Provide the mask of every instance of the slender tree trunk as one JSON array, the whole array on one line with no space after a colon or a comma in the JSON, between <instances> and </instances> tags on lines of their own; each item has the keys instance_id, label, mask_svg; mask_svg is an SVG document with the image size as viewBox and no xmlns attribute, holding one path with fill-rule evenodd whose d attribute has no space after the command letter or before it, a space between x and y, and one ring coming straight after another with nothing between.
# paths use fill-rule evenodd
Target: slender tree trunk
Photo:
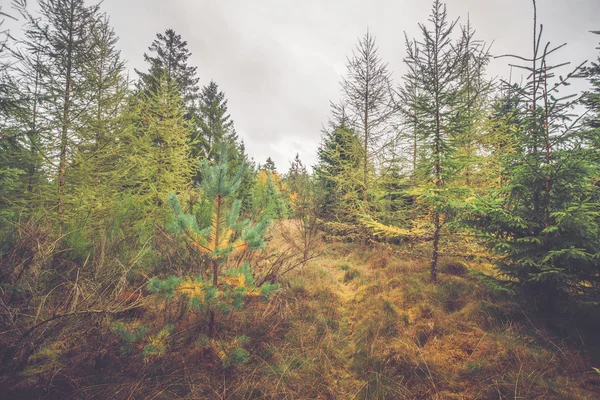
<instances>
[{"instance_id":1,"label":"slender tree trunk","mask_svg":"<svg viewBox=\"0 0 600 400\"><path fill-rule=\"evenodd\" d=\"M433 216L434 222L433 253L430 267L431 273L431 280L434 284L437 280L437 270L439 254L439 244L441 225L440 212L436 209ZM435 176L435 192L436 196L440 196L440 191L439 189L442 183L441 180L440 139L439 113L437 111L436 120L435 158L434 160Z\"/></svg>"},{"instance_id":2,"label":"slender tree trunk","mask_svg":"<svg viewBox=\"0 0 600 400\"><path fill-rule=\"evenodd\" d=\"M214 248L216 251L219 247L220 237L220 225L221 215L222 199L220 195L216 199L217 207L216 214L215 237ZM210 310L209 315L209 338L213 338L215 333L215 315L214 310ZM213 284L216 288L218 284L218 270L219 268L218 261L215 257L212 261L213 275Z\"/></svg>"},{"instance_id":3,"label":"slender tree trunk","mask_svg":"<svg viewBox=\"0 0 600 400\"><path fill-rule=\"evenodd\" d=\"M547 96L548 96L547 89L547 71L545 59L543 60L544 80L544 99L545 121L544 131L545 143L545 156L547 172L545 176L545 194L544 198L545 216L545 228L547 229L551 226L550 205L550 194L552 183L549 166L551 161L550 155L551 149L549 134L549 120ZM546 241L549 237L549 233L547 230L545 234Z\"/></svg>"},{"instance_id":4,"label":"slender tree trunk","mask_svg":"<svg viewBox=\"0 0 600 400\"><path fill-rule=\"evenodd\" d=\"M37 111L38 101L38 91L40 75L39 70L39 53L36 62L36 71L34 87L34 91L32 123L32 127L30 135L30 157L31 157L28 174L28 187L27 189L29 193L33 193L33 185L34 177L36 170L36 155L38 143Z\"/></svg>"},{"instance_id":5,"label":"slender tree trunk","mask_svg":"<svg viewBox=\"0 0 600 400\"><path fill-rule=\"evenodd\" d=\"M61 133L58 177L58 207L57 209L60 233L64 231L64 200L66 164L66 160L68 141L68 131L70 123L71 90L72 78L73 48L73 31L74 9L74 5L71 5L69 22L70 22L68 37L68 45L66 57L67 63L65 77L65 88L63 110Z\"/></svg>"},{"instance_id":6,"label":"slender tree trunk","mask_svg":"<svg viewBox=\"0 0 600 400\"><path fill-rule=\"evenodd\" d=\"M437 271L439 255L439 243L441 227L440 215L436 212L434 215L434 228L433 247L431 263L430 270L430 276L431 282L436 283L437 281Z\"/></svg>"},{"instance_id":7,"label":"slender tree trunk","mask_svg":"<svg viewBox=\"0 0 600 400\"><path fill-rule=\"evenodd\" d=\"M439 77L437 51L437 46L436 46L434 59L435 67L435 114L435 129L434 148L435 190L435 195L440 196L440 188L442 184L441 169L441 122L440 120ZM437 280L437 272L439 253L439 242L441 226L440 212L436 209L434 212L434 228L433 247L432 258L430 268L431 276L431 280L434 284Z\"/></svg>"},{"instance_id":8,"label":"slender tree trunk","mask_svg":"<svg viewBox=\"0 0 600 400\"><path fill-rule=\"evenodd\" d=\"M163 183L161 181L163 170L162 166L164 162L163 151L164 143L162 134L162 130L166 128L163 125L163 121L165 121L167 117L166 112L167 103L168 103L166 90L169 90L165 87L162 94L163 97L161 103L162 108L161 115L159 121L161 127L157 131L158 135L157 140L159 148L158 156L157 169L157 180L158 184L157 187L162 187ZM162 204L162 199L157 194L156 204L161 207Z\"/></svg>"},{"instance_id":9,"label":"slender tree trunk","mask_svg":"<svg viewBox=\"0 0 600 400\"><path fill-rule=\"evenodd\" d=\"M413 141L412 168L412 173L413 185L416 186L417 184L417 172L416 174L417 166L417 149L418 151L417 144L417 119L416 116L413 122Z\"/></svg>"},{"instance_id":10,"label":"slender tree trunk","mask_svg":"<svg viewBox=\"0 0 600 400\"><path fill-rule=\"evenodd\" d=\"M364 135L363 176L363 212L368 214L368 154L369 124L368 101L369 95L368 70L367 73L367 77L365 98L364 121ZM362 247L366 247L367 234L366 227L363 227L362 242Z\"/></svg>"},{"instance_id":11,"label":"slender tree trunk","mask_svg":"<svg viewBox=\"0 0 600 400\"><path fill-rule=\"evenodd\" d=\"M537 67L538 41L537 28L537 14L536 1L532 0L534 9L533 18L534 27L533 32L533 47L532 68L533 66L531 77L532 75L532 115L531 130L530 134L532 138L532 151L533 151L535 167L538 168L537 149L538 136L537 127L537 92L539 84ZM540 193L536 187L533 194L533 202L534 214L537 218L539 214L540 204Z\"/></svg>"}]
</instances>

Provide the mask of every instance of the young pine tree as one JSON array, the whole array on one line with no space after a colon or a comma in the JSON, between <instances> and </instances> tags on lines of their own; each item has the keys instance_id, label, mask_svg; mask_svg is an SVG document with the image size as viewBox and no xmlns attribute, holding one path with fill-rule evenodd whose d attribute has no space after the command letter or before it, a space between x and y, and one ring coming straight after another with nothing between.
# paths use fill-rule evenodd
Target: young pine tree
<instances>
[{"instance_id":1,"label":"young pine tree","mask_svg":"<svg viewBox=\"0 0 600 400\"><path fill-rule=\"evenodd\" d=\"M254 226L247 220L239 221L241 202L233 199L239 186L244 167L240 168L233 177L229 177L226 152L222 151L219 163L211 166L205 160L202 170L203 174L202 187L204 195L213 202L210 226L199 227L194 216L184 213L175 194L169 196L168 205L176 220L172 228L200 253L208 258L208 265L201 275L194 278L178 278L172 277L166 280L153 279L149 286L151 290L172 296L177 292L188 297L192 308L208 311L208 337L213 338L215 334L215 313L219 312L227 314L242 307L244 297L261 295L268 297L279 286L264 284L258 289L254 284L254 278L248 262L238 269L228 268L228 260L230 256L246 251L255 251L264 248L264 236L270 220L265 216Z\"/></svg>"}]
</instances>

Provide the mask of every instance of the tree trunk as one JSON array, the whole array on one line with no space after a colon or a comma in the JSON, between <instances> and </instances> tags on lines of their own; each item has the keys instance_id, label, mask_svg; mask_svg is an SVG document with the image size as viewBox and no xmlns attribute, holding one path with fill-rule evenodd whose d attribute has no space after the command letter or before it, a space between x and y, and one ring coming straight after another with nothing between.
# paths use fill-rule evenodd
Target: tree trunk
<instances>
[{"instance_id":1,"label":"tree trunk","mask_svg":"<svg viewBox=\"0 0 600 400\"><path fill-rule=\"evenodd\" d=\"M434 215L434 225L435 227L433 241L433 248L430 269L431 282L436 284L437 280L437 270L439 254L439 244L441 225L439 212Z\"/></svg>"},{"instance_id":2,"label":"tree trunk","mask_svg":"<svg viewBox=\"0 0 600 400\"><path fill-rule=\"evenodd\" d=\"M68 47L66 56L67 60L65 79L65 87L62 122L60 146L60 157L58 173L58 207L57 209L59 225L59 231L62 233L64 229L64 198L65 184L66 162L68 136L68 132L70 121L70 111L71 95L72 73L73 51L73 34L74 6L71 5L69 22L70 22L68 37Z\"/></svg>"},{"instance_id":3,"label":"tree trunk","mask_svg":"<svg viewBox=\"0 0 600 400\"><path fill-rule=\"evenodd\" d=\"M364 121L364 137L363 180L363 212L368 215L368 150L369 128L368 124L369 122L368 104L369 92L369 85L368 81L369 77L367 71L367 77L365 98ZM367 233L366 227L363 226L362 239L361 244L364 249L365 245L366 247Z\"/></svg>"},{"instance_id":4,"label":"tree trunk","mask_svg":"<svg viewBox=\"0 0 600 400\"><path fill-rule=\"evenodd\" d=\"M28 174L28 187L27 189L29 193L33 193L33 185L34 177L36 170L36 155L38 143L37 111L38 99L38 91L40 75L39 70L39 53L36 60L36 71L34 87L34 91L32 123L32 128L30 134L30 157L31 157Z\"/></svg>"},{"instance_id":5,"label":"tree trunk","mask_svg":"<svg viewBox=\"0 0 600 400\"><path fill-rule=\"evenodd\" d=\"M546 62L544 58L543 62L544 78L544 99L545 121L544 129L545 147L545 156L547 172L545 176L545 194L544 198L545 218L545 228L547 229L551 227L550 204L550 194L552 183L549 166L551 161L550 155L551 147L549 136L549 118L547 84L547 71ZM546 241L549 237L549 233L546 229L545 236Z\"/></svg>"},{"instance_id":6,"label":"tree trunk","mask_svg":"<svg viewBox=\"0 0 600 400\"><path fill-rule=\"evenodd\" d=\"M221 216L222 198L219 194L216 199L217 206L216 215L215 235L214 250L217 250L219 247L220 237L220 224ZM209 315L209 338L213 338L215 333L215 314L213 310L210 310ZM218 270L219 268L218 261L216 258L212 260L213 276L213 284L216 288L218 284Z\"/></svg>"}]
</instances>

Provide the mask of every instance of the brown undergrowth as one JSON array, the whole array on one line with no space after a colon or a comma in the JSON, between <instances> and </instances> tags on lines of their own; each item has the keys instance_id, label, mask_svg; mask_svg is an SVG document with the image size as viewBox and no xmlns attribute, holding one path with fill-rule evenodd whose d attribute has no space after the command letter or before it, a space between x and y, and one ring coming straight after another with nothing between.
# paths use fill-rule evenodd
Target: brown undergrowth
<instances>
[{"instance_id":1,"label":"brown undergrowth","mask_svg":"<svg viewBox=\"0 0 600 400\"><path fill-rule=\"evenodd\" d=\"M267 302L251 298L243 311L218 320L218 346L211 347L202 342L206 319L180 302L163 303L144 291L134 301L144 305L129 312L89 317L87 325L80 322L64 328L71 333L42 343L18 370L4 372L0 397L74 399L106 398L115 399L495 399L594 399L600 397L600 375L595 372L582 347L573 340L562 340L550 334L510 292L488 277L494 271L489 263L476 257L442 258L438 285L428 283L428 258L420 253L420 245L399 247L376 244L366 250L353 243L330 242L302 267L292 270L280 280L283 289ZM242 336L247 337L248 362L225 367L220 357L227 354L229 345ZM144 325L147 336L127 349L114 328L118 321L132 333ZM150 343L165 350L144 356L142 347ZM270 246L276 248L283 244L274 231ZM173 323L172 330L162 330Z\"/></svg>"}]
</instances>

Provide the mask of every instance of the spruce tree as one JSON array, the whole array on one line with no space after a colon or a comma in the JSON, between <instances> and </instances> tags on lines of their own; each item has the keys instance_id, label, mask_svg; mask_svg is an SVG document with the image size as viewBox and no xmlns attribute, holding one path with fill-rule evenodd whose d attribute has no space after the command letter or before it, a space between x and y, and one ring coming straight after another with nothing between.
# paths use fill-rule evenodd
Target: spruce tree
<instances>
[{"instance_id":1,"label":"spruce tree","mask_svg":"<svg viewBox=\"0 0 600 400\"><path fill-rule=\"evenodd\" d=\"M265 215L272 219L278 220L288 217L289 210L286 200L286 195L283 181L281 176L277 173L266 169L263 169L258 172L254 185L253 196L253 213L256 215Z\"/></svg>"},{"instance_id":2,"label":"spruce tree","mask_svg":"<svg viewBox=\"0 0 600 400\"><path fill-rule=\"evenodd\" d=\"M125 108L128 92L128 83L124 75L125 65L116 46L118 38L110 26L108 17L104 14L98 21L92 35L95 42L93 58L88 67L87 80L91 94L87 108L82 112L81 119L85 122L80 132L84 142L79 148L73 159L73 169L70 180L73 184L73 190L71 194L71 204L80 204L92 212L96 223L102 223L107 217L106 213L111 209L113 197L118 194L121 187L121 180L126 171L123 154L126 150L122 146L122 133L126 128Z\"/></svg>"},{"instance_id":3,"label":"spruce tree","mask_svg":"<svg viewBox=\"0 0 600 400\"><path fill-rule=\"evenodd\" d=\"M263 165L258 167L261 170L266 171L270 173L276 173L276 167L274 161L270 158L272 157L268 157Z\"/></svg>"},{"instance_id":4,"label":"spruce tree","mask_svg":"<svg viewBox=\"0 0 600 400\"><path fill-rule=\"evenodd\" d=\"M324 132L318 152L318 161L315 167L315 175L322 191L322 205L319 211L320 217L343 223L352 224L358 223L361 208L363 176L362 162L364 161L361 150L362 144L358 135L349 127L345 123L343 118L332 123L330 127Z\"/></svg>"},{"instance_id":5,"label":"spruce tree","mask_svg":"<svg viewBox=\"0 0 600 400\"><path fill-rule=\"evenodd\" d=\"M29 200L35 203L40 194L41 189L47 179L43 170L48 161L45 156L49 155L45 145L50 142L51 126L48 116L48 108L43 106L53 100L48 88L50 58L44 52L37 34L26 28L23 38L20 43L21 47L15 54L16 58L15 69L16 74L19 78L19 91L20 105L14 115L14 120L24 134L29 152L26 163L27 179L27 191L29 195Z\"/></svg>"},{"instance_id":6,"label":"spruce tree","mask_svg":"<svg viewBox=\"0 0 600 400\"><path fill-rule=\"evenodd\" d=\"M49 62L47 85L45 89L52 100L52 104L48 104L48 117L51 121L53 134L57 135L48 142L47 159L58 159L58 163L53 163L52 168L56 168L57 200L57 210L59 227L62 232L65 221L65 206L67 174L71 161L79 146L86 143L82 130L85 125L83 118L89 98L93 96L88 80L89 68L95 62L97 42L93 36L99 22L99 9L98 5L86 6L83 0L67 0L61 1L39 0L41 19L31 18L27 21L31 24L28 29L30 36L40 41L40 49L43 55Z\"/></svg>"},{"instance_id":7,"label":"spruce tree","mask_svg":"<svg viewBox=\"0 0 600 400\"><path fill-rule=\"evenodd\" d=\"M170 193L182 193L189 187L197 160L191 159L188 140L190 128L189 123L184 119L185 106L175 87L169 83L168 77L164 74L160 77L155 78L157 84L152 91L138 93L133 102L130 113L130 121L128 131L121 144L126 151L127 172L124 178L124 190L132 192L138 202L150 206L151 216L163 215L164 201Z\"/></svg>"},{"instance_id":8,"label":"spruce tree","mask_svg":"<svg viewBox=\"0 0 600 400\"><path fill-rule=\"evenodd\" d=\"M482 41L477 39L471 22L468 18L466 25L461 26L461 35L456 45L457 56L459 60L459 67L457 103L455 107L460 108L460 113L455 120L457 134L455 140L457 151L456 158L460 165L460 174L459 178L465 186L479 190L485 186L484 178L481 174L481 164L484 160L484 156L478 150L482 147L481 143L483 128L487 115L489 100L493 87L491 80L486 77L485 72L491 58L488 46Z\"/></svg>"},{"instance_id":9,"label":"spruce tree","mask_svg":"<svg viewBox=\"0 0 600 400\"><path fill-rule=\"evenodd\" d=\"M489 235L489 245L502 256L499 266L504 273L513 278L543 310L554 312L569 299L588 301L598 298L600 259L600 246L597 239L600 232L600 209L598 203L598 188L595 182L598 169L596 149L591 146L586 129L582 129L572 110L578 99L572 95L563 95L559 92L568 85L570 79L580 74L580 65L564 76L557 74L566 63L550 64L550 55L563 46L551 48L549 44L541 46L541 32L538 28L534 1L534 27L532 53L531 57L517 57L531 63L519 67L529 72L529 78L524 86L515 88L520 114L517 136L517 150L506 162L506 167L511 169L511 173L502 188L475 202L474 222Z\"/></svg>"},{"instance_id":10,"label":"spruce tree","mask_svg":"<svg viewBox=\"0 0 600 400\"><path fill-rule=\"evenodd\" d=\"M5 241L5 236L10 230L6 228L11 223L16 211L15 200L23 189L21 182L21 176L25 174L25 167L22 163L22 157L15 157L16 153L23 155L26 151L18 139L18 133L10 122L13 118L18 106L16 101L17 93L15 79L11 77L12 70L10 61L7 55L10 51L8 44L10 37L8 30L0 30L0 157L0 242ZM11 17L2 11L0 6L0 29L5 21L5 17Z\"/></svg>"},{"instance_id":11,"label":"spruce tree","mask_svg":"<svg viewBox=\"0 0 600 400\"><path fill-rule=\"evenodd\" d=\"M290 204L293 218L303 217L308 212L308 208L312 199L311 192L311 179L305 167L300 158L299 154L297 153L285 177L286 190L290 198Z\"/></svg>"},{"instance_id":12,"label":"spruce tree","mask_svg":"<svg viewBox=\"0 0 600 400\"><path fill-rule=\"evenodd\" d=\"M197 67L188 66L187 62L191 54L187 47L187 42L182 39L173 29L167 29L164 34L158 33L149 48L150 54L144 52L144 60L149 64L149 68L148 72L134 71L139 75L141 88L148 90L156 90L155 86L159 85L158 78L165 74L168 81L176 85L180 92L185 105L189 111L194 108L199 95L198 78L196 77Z\"/></svg>"},{"instance_id":13,"label":"spruce tree","mask_svg":"<svg viewBox=\"0 0 600 400\"><path fill-rule=\"evenodd\" d=\"M297 198L299 197L298 201L301 202L303 197L306 197L304 193L308 190L308 182L310 178L305 166L302 162L298 153L297 152L285 177L285 181L288 192L294 197Z\"/></svg>"},{"instance_id":14,"label":"spruce tree","mask_svg":"<svg viewBox=\"0 0 600 400\"><path fill-rule=\"evenodd\" d=\"M441 230L451 213L451 200L456 194L456 189L449 185L456 176L458 165L456 158L456 140L461 132L459 94L460 86L458 81L461 76L461 55L453 44L452 33L458 21L449 21L446 8L439 0L434 0L429 20L431 27L419 23L422 36L421 41L406 41L407 56L405 62L410 70L405 77L408 88L414 88L421 97L419 103L419 130L422 135L426 167L425 181L417 191L431 214L432 222L433 249L430 267L432 283L436 281Z\"/></svg>"},{"instance_id":15,"label":"spruce tree","mask_svg":"<svg viewBox=\"0 0 600 400\"><path fill-rule=\"evenodd\" d=\"M586 118L585 122L591 133L596 133L591 135L592 141L596 148L600 148L600 135L598 134L600 131L600 55L598 55L595 61L592 62L590 66L585 67L582 72L584 77L588 80L591 86L590 90L586 91L582 99L582 104L589 110L589 114ZM593 31L594 34L600 35L600 31ZM600 50L600 46L596 49Z\"/></svg>"},{"instance_id":16,"label":"spruce tree","mask_svg":"<svg viewBox=\"0 0 600 400\"><path fill-rule=\"evenodd\" d=\"M227 102L225 95L213 80L208 85L203 87L200 94L199 104L198 108L199 130L197 130L197 137L193 138L194 142L193 146L195 155L204 157L210 160L215 160L220 153L220 148L224 141L231 142L235 142L237 139L231 118L228 113Z\"/></svg>"},{"instance_id":17,"label":"spruce tree","mask_svg":"<svg viewBox=\"0 0 600 400\"><path fill-rule=\"evenodd\" d=\"M424 128L420 125L421 119L421 114L423 111L422 103L426 99L420 95L418 86L415 80L405 79L403 83L399 86L397 93L398 104L396 104L397 110L402 120L401 131L399 136L407 143L407 152L409 156L411 172L411 179L413 186L417 186L419 181L418 166L418 158L422 145L423 134L420 129Z\"/></svg>"}]
</instances>

